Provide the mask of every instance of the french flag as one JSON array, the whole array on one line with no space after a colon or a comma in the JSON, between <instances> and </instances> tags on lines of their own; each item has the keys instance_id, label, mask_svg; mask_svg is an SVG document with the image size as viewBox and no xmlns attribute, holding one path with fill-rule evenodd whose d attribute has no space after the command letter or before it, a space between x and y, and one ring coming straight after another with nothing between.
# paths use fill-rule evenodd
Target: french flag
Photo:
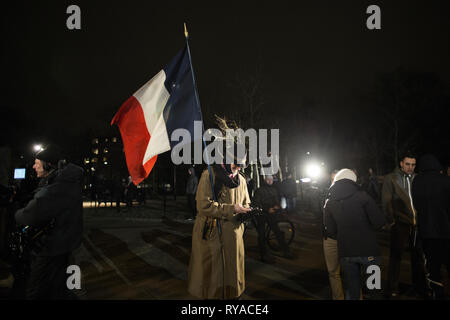
<instances>
[{"instance_id":1,"label":"french flag","mask_svg":"<svg viewBox=\"0 0 450 320\"><path fill-rule=\"evenodd\" d=\"M128 170L134 184L137 185L148 176L156 161L158 154L168 151L177 143L170 140L172 132L179 127L188 130L194 137L194 121L202 121L202 116L200 108L196 101L196 89L194 85L188 48L186 45L169 63L166 67L159 72L127 100L122 105L111 121L111 125L117 124L122 137Z\"/></svg>"}]
</instances>

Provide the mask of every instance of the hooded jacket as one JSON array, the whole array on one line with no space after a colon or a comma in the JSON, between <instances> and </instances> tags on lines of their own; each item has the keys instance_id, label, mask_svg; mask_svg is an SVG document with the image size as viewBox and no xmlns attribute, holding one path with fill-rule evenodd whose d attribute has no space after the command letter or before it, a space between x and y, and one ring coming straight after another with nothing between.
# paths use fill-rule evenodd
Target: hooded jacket
<instances>
[{"instance_id":1,"label":"hooded jacket","mask_svg":"<svg viewBox=\"0 0 450 320\"><path fill-rule=\"evenodd\" d=\"M81 244L83 228L81 181L83 173L83 169L73 164L68 164L67 166L55 172L54 176L49 179L47 184L43 185L35 194L33 198L26 206L15 213L15 218L17 223L23 225L28 225L32 227L38 227L49 222L50 220L55 219L55 223L53 228L48 233L43 244L43 248L38 254L42 256L54 256L71 252Z\"/></svg>"},{"instance_id":2,"label":"hooded jacket","mask_svg":"<svg viewBox=\"0 0 450 320\"><path fill-rule=\"evenodd\" d=\"M420 159L419 166L420 172L415 179L412 185L412 193L414 206L417 212L417 223L420 237L426 239L450 239L450 178L440 173L442 168L438 160L432 155L425 155Z\"/></svg>"},{"instance_id":3,"label":"hooded jacket","mask_svg":"<svg viewBox=\"0 0 450 320\"><path fill-rule=\"evenodd\" d=\"M381 252L376 240L375 229L381 228L385 223L385 217L372 198L353 181L348 179L342 179L334 183L330 188L328 197L324 209L324 224L327 232L332 238L337 239L339 257L357 257L380 256Z\"/></svg>"}]
</instances>

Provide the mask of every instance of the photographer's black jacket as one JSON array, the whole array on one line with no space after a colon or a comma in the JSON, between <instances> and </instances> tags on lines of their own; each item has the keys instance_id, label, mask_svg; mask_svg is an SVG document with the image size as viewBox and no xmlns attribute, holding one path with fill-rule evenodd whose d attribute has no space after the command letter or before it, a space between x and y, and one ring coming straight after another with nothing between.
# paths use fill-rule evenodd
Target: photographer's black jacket
<instances>
[{"instance_id":1,"label":"photographer's black jacket","mask_svg":"<svg viewBox=\"0 0 450 320\"><path fill-rule=\"evenodd\" d=\"M75 249L81 244L83 228L81 181L83 173L83 169L73 164L68 164L67 166L55 172L54 176L49 179L48 184L40 188L25 208L19 210L15 213L15 217L17 224L26 225L37 227L49 222L53 217L55 221L54 227L49 231L42 250L38 255L47 256L53 256L70 252Z\"/></svg>"},{"instance_id":2,"label":"photographer's black jacket","mask_svg":"<svg viewBox=\"0 0 450 320\"><path fill-rule=\"evenodd\" d=\"M412 184L412 197L414 206L417 212L419 234L422 239L450 239L450 178L440 172L442 168L437 158L431 155L425 155L420 160L419 164L420 172Z\"/></svg>"},{"instance_id":3,"label":"photographer's black jacket","mask_svg":"<svg viewBox=\"0 0 450 320\"><path fill-rule=\"evenodd\" d=\"M280 197L277 188L273 185L268 185L267 183L263 182L260 188L256 190L253 200L253 204L254 203L259 206L263 209L263 211L267 213L269 209L277 205L279 206L280 204Z\"/></svg>"},{"instance_id":4,"label":"photographer's black jacket","mask_svg":"<svg viewBox=\"0 0 450 320\"><path fill-rule=\"evenodd\" d=\"M336 182L330 187L329 196L326 202L324 210L324 224L330 237L337 240L339 257L356 257L379 256L381 252L376 240L375 229L381 228L385 223L385 217L372 198L364 191L362 191L356 183L348 179L343 179Z\"/></svg>"}]
</instances>

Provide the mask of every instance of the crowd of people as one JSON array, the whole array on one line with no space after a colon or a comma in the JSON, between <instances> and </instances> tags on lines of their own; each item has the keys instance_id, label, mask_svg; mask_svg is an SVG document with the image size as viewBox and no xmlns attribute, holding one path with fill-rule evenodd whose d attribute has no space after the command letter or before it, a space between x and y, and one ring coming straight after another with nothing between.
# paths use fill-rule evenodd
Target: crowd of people
<instances>
[{"instance_id":1,"label":"crowd of people","mask_svg":"<svg viewBox=\"0 0 450 320\"><path fill-rule=\"evenodd\" d=\"M419 162L419 174L415 174L416 160L415 154L407 153L402 158L397 169L384 177L380 193L376 179L371 179L362 187L358 185L355 172L346 168L332 174L332 181L324 208L324 237L323 245L333 299L360 299L362 295L361 281L369 275L368 266L381 266L381 252L376 239L376 231L382 228L390 232L389 258L386 287L383 291L385 298L393 298L403 293L399 285L402 258L405 251L409 250L413 292L416 296L423 299L441 299L445 296L441 273L441 266L445 265L450 275L450 179L444 169L433 155L424 155ZM381 201L381 209L376 204L376 199L379 194ZM380 297L381 293L374 290L371 295ZM344 281L346 292L342 291ZM340 277L343 270L344 280Z\"/></svg>"},{"instance_id":2,"label":"crowd of people","mask_svg":"<svg viewBox=\"0 0 450 320\"><path fill-rule=\"evenodd\" d=\"M323 252L329 276L332 300L357 300L367 297L372 299L393 298L406 292L399 285L402 257L409 250L413 289L412 293L422 299L441 299L445 296L440 267L445 265L450 275L450 178L433 155L425 155L419 159L419 174L415 174L417 157L409 152L402 157L398 167L392 173L385 175L381 184L371 168L368 176L362 181L358 179L356 170L345 168L331 172L331 184L326 192L323 210ZM265 176L261 186L252 194L247 191L253 189L252 180L239 175L239 166L218 165L213 169L225 183L219 183L217 198L212 195L208 169L203 172L196 195L198 213L193 232L191 261L189 269L189 287L192 294L200 298L238 298L244 287L243 241L242 237L243 227L239 222L238 216L249 210L249 205L261 207L264 214L255 216L253 220L257 230L260 257L263 262L272 263L276 260L270 250L266 247L265 226L269 225L276 237L284 257L292 260L293 256L286 244L284 236L277 225L276 219L285 198L287 211L295 212L297 192L295 182L289 173L285 180L275 186L273 176ZM382 230L390 234L387 279L381 286L382 255L377 234ZM369 291L364 287L373 271L379 277ZM203 254L212 252L219 255L206 259ZM214 283L214 289L208 288L209 283ZM205 260L211 265L204 265ZM210 282L213 275L215 280Z\"/></svg>"},{"instance_id":3,"label":"crowd of people","mask_svg":"<svg viewBox=\"0 0 450 320\"><path fill-rule=\"evenodd\" d=\"M361 182L355 170L345 168L333 171L323 208L323 250L333 300L359 300L366 296L364 292L370 276L382 267L382 253L376 233L382 229L390 234L388 267L386 285L380 286L380 279L376 280L370 290L369 298L393 298L403 293L399 283L403 255L409 250L413 290L418 297L440 299L446 297L441 271L443 265L450 271L450 179L434 155L423 155L418 162L419 173L415 174L417 157L409 152L401 158L398 168L384 177L381 187L377 176L370 169L368 178ZM296 213L297 184L289 172L283 181L275 183L272 175L264 175L262 185L255 190L252 181L242 173L246 161L237 159L231 164L214 164L203 171L199 180L193 167L189 168L186 189L187 201L191 218L195 220L192 235L192 247L188 272L188 292L199 299L239 299L245 289L245 263L244 236L245 226L242 217L251 213L255 207L261 207L262 214L254 215L251 220L256 227L261 262L273 263L276 259L267 247L266 225L270 227L278 242L282 258L294 259L276 220L280 212ZM65 162L57 148L50 146L36 155L34 169L40 182L31 199L26 205L15 212L15 220L17 224L39 228L53 221L43 246L31 252L30 270L24 285L24 297L30 299L58 299L71 297L66 285L66 272L71 252L80 245L83 231L81 182L83 170L74 164Z\"/></svg>"},{"instance_id":4,"label":"crowd of people","mask_svg":"<svg viewBox=\"0 0 450 320\"><path fill-rule=\"evenodd\" d=\"M126 177L128 178L122 177L124 178L117 177L114 179L109 180L98 178L94 179L89 194L89 198L99 206L103 203L106 205L109 203L116 203L116 209L120 212L121 203L126 203L127 208L132 207L135 200L140 204L145 203L146 195L144 188L138 189L132 181L131 176Z\"/></svg>"}]
</instances>

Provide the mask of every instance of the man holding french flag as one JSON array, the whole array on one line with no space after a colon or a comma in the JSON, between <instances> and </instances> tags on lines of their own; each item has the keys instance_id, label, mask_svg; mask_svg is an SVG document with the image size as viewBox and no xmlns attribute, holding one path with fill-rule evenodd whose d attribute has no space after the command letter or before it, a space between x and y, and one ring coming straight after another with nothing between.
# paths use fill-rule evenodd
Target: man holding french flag
<instances>
[{"instance_id":1,"label":"man holding french flag","mask_svg":"<svg viewBox=\"0 0 450 320\"><path fill-rule=\"evenodd\" d=\"M121 107L112 120L111 125L117 124L120 130L124 146L127 164L130 175L134 184L137 185L148 176L156 161L158 154L171 150L174 142L169 141L173 131L178 128L183 128L187 130L194 136L194 121L202 121L202 116L200 108L195 99L196 93L189 56L188 48L186 45L166 66L127 100Z\"/></svg>"}]
</instances>

